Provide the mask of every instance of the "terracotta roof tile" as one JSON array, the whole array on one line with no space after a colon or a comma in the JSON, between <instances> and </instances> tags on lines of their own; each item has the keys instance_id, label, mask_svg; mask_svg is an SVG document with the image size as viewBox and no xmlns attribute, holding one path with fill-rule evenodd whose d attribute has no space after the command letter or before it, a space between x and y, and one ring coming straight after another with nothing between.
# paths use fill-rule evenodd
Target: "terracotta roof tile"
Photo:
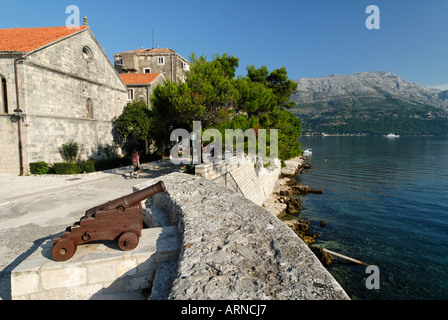
<instances>
[{"instance_id":1,"label":"terracotta roof tile","mask_svg":"<svg viewBox=\"0 0 448 320\"><path fill-rule=\"evenodd\" d=\"M87 26L83 26L74 28L69 28L65 27L52 27L28 28L0 29L0 52L30 52L46 45L60 39L73 34L81 30L88 28Z\"/></svg>"},{"instance_id":2,"label":"terracotta roof tile","mask_svg":"<svg viewBox=\"0 0 448 320\"><path fill-rule=\"evenodd\" d=\"M120 76L125 84L127 85L146 84L151 84L158 78L161 73L129 73L127 74L120 74Z\"/></svg>"}]
</instances>

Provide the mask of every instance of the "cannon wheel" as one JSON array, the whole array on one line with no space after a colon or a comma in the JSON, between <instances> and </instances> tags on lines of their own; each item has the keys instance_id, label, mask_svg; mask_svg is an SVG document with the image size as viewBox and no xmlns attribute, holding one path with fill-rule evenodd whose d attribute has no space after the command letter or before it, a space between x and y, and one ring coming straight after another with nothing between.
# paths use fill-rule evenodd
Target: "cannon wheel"
<instances>
[{"instance_id":1,"label":"cannon wheel","mask_svg":"<svg viewBox=\"0 0 448 320\"><path fill-rule=\"evenodd\" d=\"M62 239L54 243L51 253L51 254L55 261L61 262L66 261L73 257L75 253L77 248L73 241L66 239Z\"/></svg>"},{"instance_id":2,"label":"cannon wheel","mask_svg":"<svg viewBox=\"0 0 448 320\"><path fill-rule=\"evenodd\" d=\"M125 251L129 251L133 250L137 247L139 242L139 238L135 233L131 232L126 232L121 235L118 240L118 244L121 250Z\"/></svg>"}]
</instances>

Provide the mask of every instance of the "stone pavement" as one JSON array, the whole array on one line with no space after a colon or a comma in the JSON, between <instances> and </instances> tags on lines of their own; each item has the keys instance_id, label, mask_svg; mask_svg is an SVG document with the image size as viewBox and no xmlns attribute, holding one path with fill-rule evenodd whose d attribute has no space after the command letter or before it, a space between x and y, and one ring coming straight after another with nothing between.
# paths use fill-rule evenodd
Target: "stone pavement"
<instances>
[{"instance_id":1,"label":"stone pavement","mask_svg":"<svg viewBox=\"0 0 448 320\"><path fill-rule=\"evenodd\" d=\"M109 201L132 193L132 187L148 180L179 170L179 166L175 166L168 162L152 163L143 165L140 179L130 179L130 166L105 172L82 175L64 176L29 176L23 177L7 175L0 175L0 299L11 300L11 289L10 277L11 271L36 250L41 244L64 230L82 217L88 209Z\"/></svg>"}]
</instances>

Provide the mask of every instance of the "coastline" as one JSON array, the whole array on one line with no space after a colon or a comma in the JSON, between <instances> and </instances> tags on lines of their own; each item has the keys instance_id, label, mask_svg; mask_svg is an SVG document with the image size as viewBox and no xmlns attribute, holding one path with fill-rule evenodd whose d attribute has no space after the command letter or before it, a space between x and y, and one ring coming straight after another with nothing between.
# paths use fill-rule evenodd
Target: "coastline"
<instances>
[{"instance_id":1,"label":"coastline","mask_svg":"<svg viewBox=\"0 0 448 320\"><path fill-rule=\"evenodd\" d=\"M281 171L281 175L276 182L273 192L263 205L266 209L278 218L295 232L313 252L326 268L334 261L334 256L326 252L321 248L312 247L319 235L310 231L310 221L300 217L302 209L301 200L297 195L306 195L311 193L322 194L323 190L313 189L308 186L300 184L296 181L296 174L302 174L312 168L308 157L302 156L285 161ZM321 221L321 226L323 229L326 225L326 221Z\"/></svg>"}]
</instances>

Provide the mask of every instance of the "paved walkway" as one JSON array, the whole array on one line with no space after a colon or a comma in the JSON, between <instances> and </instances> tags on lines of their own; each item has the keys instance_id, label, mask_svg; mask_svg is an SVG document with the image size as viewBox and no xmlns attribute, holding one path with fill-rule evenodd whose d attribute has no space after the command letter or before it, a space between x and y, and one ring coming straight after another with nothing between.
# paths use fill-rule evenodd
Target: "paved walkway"
<instances>
[{"instance_id":1,"label":"paved walkway","mask_svg":"<svg viewBox=\"0 0 448 320\"><path fill-rule=\"evenodd\" d=\"M7 175L0 175L0 299L10 300L10 274L13 269L31 254L45 241L55 236L80 219L84 215L86 210L101 204L132 193L133 186L169 173L179 171L179 166L175 166L168 160L167 162L146 164L142 166L142 172L139 179L130 179L130 168L126 167L105 172L82 175L64 176L29 176L23 177Z\"/></svg>"},{"instance_id":2,"label":"paved walkway","mask_svg":"<svg viewBox=\"0 0 448 320\"><path fill-rule=\"evenodd\" d=\"M7 204L12 201L22 200L30 197L34 197L57 191L60 192L83 185L114 179L121 177L123 185L133 186L139 180L130 178L129 174L131 171L130 167L122 167L124 168L115 169L103 172L98 172L79 175L54 175L30 176L0 175L0 207ZM159 176L178 170L180 166L173 165L168 161L157 163L143 164L140 180L152 179Z\"/></svg>"}]
</instances>

